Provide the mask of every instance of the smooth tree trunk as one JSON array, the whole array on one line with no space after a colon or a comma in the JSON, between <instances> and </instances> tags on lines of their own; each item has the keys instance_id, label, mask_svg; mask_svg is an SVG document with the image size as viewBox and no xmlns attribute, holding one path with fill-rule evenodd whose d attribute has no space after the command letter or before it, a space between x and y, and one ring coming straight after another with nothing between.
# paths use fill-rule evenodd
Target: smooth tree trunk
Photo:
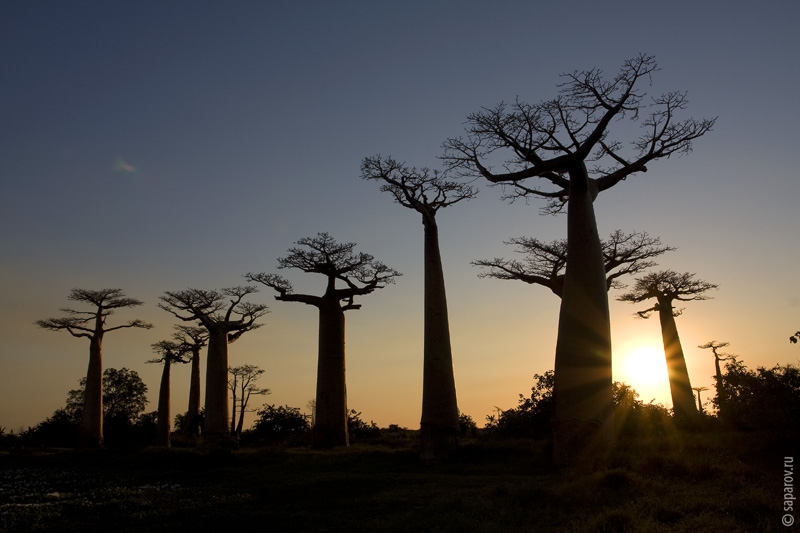
<instances>
[{"instance_id":1,"label":"smooth tree trunk","mask_svg":"<svg viewBox=\"0 0 800 533\"><path fill-rule=\"evenodd\" d=\"M209 328L206 379L204 435L212 440L221 439L229 435L230 427L229 413L230 415L228 377L228 346L227 331L221 328Z\"/></svg>"},{"instance_id":2,"label":"smooth tree trunk","mask_svg":"<svg viewBox=\"0 0 800 533\"><path fill-rule=\"evenodd\" d=\"M230 431L231 435L235 435L235 429L237 409L237 399L235 386L232 391L232 399L231 403L232 405L231 410L230 427Z\"/></svg>"},{"instance_id":3,"label":"smooth tree trunk","mask_svg":"<svg viewBox=\"0 0 800 533\"><path fill-rule=\"evenodd\" d=\"M80 431L80 438L82 446L93 448L98 447L103 447L104 443L103 427L102 366L102 332L96 331L90 340L90 353L84 392L84 400Z\"/></svg>"},{"instance_id":4,"label":"smooth tree trunk","mask_svg":"<svg viewBox=\"0 0 800 533\"><path fill-rule=\"evenodd\" d=\"M245 413L245 403L243 398L242 402L237 425L235 430L236 434L240 436L243 430L243 426Z\"/></svg>"},{"instance_id":5,"label":"smooth tree trunk","mask_svg":"<svg viewBox=\"0 0 800 533\"><path fill-rule=\"evenodd\" d=\"M191 435L200 436L200 406L201 396L200 389L201 383L200 360L200 348L192 349L189 400L187 414L187 422L188 430Z\"/></svg>"},{"instance_id":6,"label":"smooth tree trunk","mask_svg":"<svg viewBox=\"0 0 800 533\"><path fill-rule=\"evenodd\" d=\"M659 299L658 304L658 309L667 366L674 413L677 418L684 422L691 422L699 415L694 402L694 396L689 377L684 355L678 333L671 302Z\"/></svg>"},{"instance_id":7,"label":"smooth tree trunk","mask_svg":"<svg viewBox=\"0 0 800 533\"><path fill-rule=\"evenodd\" d=\"M157 423L157 445L165 447L170 447L170 442L170 383L171 363L170 359L165 357L159 393Z\"/></svg>"},{"instance_id":8,"label":"smooth tree trunk","mask_svg":"<svg viewBox=\"0 0 800 533\"><path fill-rule=\"evenodd\" d=\"M421 456L424 461L444 460L458 445L459 429L459 418L450 338L445 284L438 238L438 228L433 217L422 217L425 230L424 243L424 351L422 412L420 428Z\"/></svg>"},{"instance_id":9,"label":"smooth tree trunk","mask_svg":"<svg viewBox=\"0 0 800 533\"><path fill-rule=\"evenodd\" d=\"M595 184L589 180L584 164L570 170L570 185L568 201L568 250L563 293L560 310L555 361L554 386L555 412L553 426L553 457L557 464L573 464L585 461L602 461L613 445L614 433L612 402L612 367L610 321L605 270L601 245L597 229L593 203L596 193Z\"/></svg>"},{"instance_id":10,"label":"smooth tree trunk","mask_svg":"<svg viewBox=\"0 0 800 533\"><path fill-rule=\"evenodd\" d=\"M722 415L726 414L727 394L721 370L720 359L715 353L715 378L717 394L719 414Z\"/></svg>"},{"instance_id":11,"label":"smooth tree trunk","mask_svg":"<svg viewBox=\"0 0 800 533\"><path fill-rule=\"evenodd\" d=\"M314 448L329 448L337 446L349 446L347 422L346 381L345 370L345 314L338 301L329 290L323 298L319 310L319 336L315 423L312 432L313 444Z\"/></svg>"}]
</instances>

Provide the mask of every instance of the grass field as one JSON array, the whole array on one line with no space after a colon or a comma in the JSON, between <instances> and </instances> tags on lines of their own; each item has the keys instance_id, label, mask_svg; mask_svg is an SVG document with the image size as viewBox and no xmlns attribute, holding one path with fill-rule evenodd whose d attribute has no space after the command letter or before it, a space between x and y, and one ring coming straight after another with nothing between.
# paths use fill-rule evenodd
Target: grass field
<instances>
[{"instance_id":1,"label":"grass field","mask_svg":"<svg viewBox=\"0 0 800 533\"><path fill-rule=\"evenodd\" d=\"M466 440L449 463L427 466L419 462L414 438L354 445L346 449L320 452L299 448L240 449L234 451L174 449L79 451L21 451L0 454L0 531L128 532L237 530L254 531L578 531L752 532L793 530L782 525L783 457L794 455L795 440L752 433L704 433L673 436L669 439L620 442L609 465L599 470L557 469L550 464L545 443L533 441L495 441L484 438Z\"/></svg>"}]
</instances>

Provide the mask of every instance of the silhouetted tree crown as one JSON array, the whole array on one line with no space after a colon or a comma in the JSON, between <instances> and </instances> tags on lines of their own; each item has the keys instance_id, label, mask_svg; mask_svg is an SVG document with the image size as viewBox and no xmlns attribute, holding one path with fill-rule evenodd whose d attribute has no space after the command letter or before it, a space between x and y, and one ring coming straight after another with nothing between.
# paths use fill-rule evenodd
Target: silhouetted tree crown
<instances>
[{"instance_id":1,"label":"silhouetted tree crown","mask_svg":"<svg viewBox=\"0 0 800 533\"><path fill-rule=\"evenodd\" d=\"M535 238L525 237L511 238L504 243L515 246L522 259L510 259L498 258L471 261L473 265L485 268L478 277L506 280L518 280L527 283L545 286L558 296L562 296L567 258L567 239L555 240L547 244ZM619 280L622 276L636 274L655 265L651 259L676 248L662 245L659 237L651 237L645 232L637 232L626 234L620 230L616 230L605 240L601 241L608 288L622 289L626 286Z\"/></svg>"},{"instance_id":2,"label":"silhouetted tree crown","mask_svg":"<svg viewBox=\"0 0 800 533\"><path fill-rule=\"evenodd\" d=\"M686 302L691 301L706 300L711 297L704 294L710 290L716 289L719 285L695 279L695 273L680 273L670 270L650 273L637 279L632 290L620 296L617 300L637 303L652 299L656 299L658 303L648 309L635 313L642 318L648 318L653 311L661 311L663 306L667 303L671 306L671 302L676 301ZM682 309L672 308L672 316L678 316L682 313Z\"/></svg>"}]
</instances>

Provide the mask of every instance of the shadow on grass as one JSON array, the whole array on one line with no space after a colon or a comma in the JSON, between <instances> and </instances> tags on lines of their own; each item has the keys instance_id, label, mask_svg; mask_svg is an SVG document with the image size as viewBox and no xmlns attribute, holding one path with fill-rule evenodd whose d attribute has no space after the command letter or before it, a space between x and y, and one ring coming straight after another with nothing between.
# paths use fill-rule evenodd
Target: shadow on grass
<instances>
[{"instance_id":1,"label":"shadow on grass","mask_svg":"<svg viewBox=\"0 0 800 533\"><path fill-rule=\"evenodd\" d=\"M0 531L171 531L250 527L268 531L776 531L781 528L782 458L795 449L796 440L755 434L721 433L676 435L673 440L621 441L609 467L593 472L552 467L546 443L539 441L498 441L479 439L465 442L449 462L431 466L421 465L415 445L359 444L349 448L323 452L294 448L266 448L219 452L184 449L147 449L137 452L90 452L68 451L0 456Z\"/></svg>"}]
</instances>

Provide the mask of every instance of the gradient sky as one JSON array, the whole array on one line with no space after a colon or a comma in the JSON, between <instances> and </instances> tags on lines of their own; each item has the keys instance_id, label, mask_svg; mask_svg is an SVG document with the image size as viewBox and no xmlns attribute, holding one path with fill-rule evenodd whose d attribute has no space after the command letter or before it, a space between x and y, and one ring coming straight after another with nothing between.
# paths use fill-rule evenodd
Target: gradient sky
<instances>
[{"instance_id":1,"label":"gradient sky","mask_svg":"<svg viewBox=\"0 0 800 533\"><path fill-rule=\"evenodd\" d=\"M362 157L388 154L412 166L437 166L443 140L463 134L467 114L518 97L531 103L555 97L561 73L598 67L613 77L623 61L646 51L660 63L649 93L688 90L690 116L719 118L713 132L697 141L690 155L663 160L600 195L595 205L602 237L617 229L647 232L679 250L661 257L660 265L721 285L708 301L691 303L677 320L693 386L712 386L713 357L695 346L714 339L727 342L749 367L799 362L800 349L787 341L800 326L798 171L800 107L797 100L800 4L788 1L736 2L427 2L259 2L149 1L55 2L14 0L0 3L0 426L12 431L38 423L59 408L87 370L88 341L36 328L35 320L58 315L71 288L119 287L146 304L116 316L153 321L155 329L111 332L104 342L104 367L136 369L150 388L148 410L155 410L161 367L147 364L151 344L170 337L175 318L155 306L164 290L240 286L245 272L275 272L277 261L296 240L324 230L404 273L396 284L361 299L362 310L347 312L347 378L349 406L376 423L418 427L421 404L422 344L422 227L419 215L398 205L374 183L359 179ZM559 300L546 289L517 282L480 279L470 260L514 255L503 240L525 235L548 241L566 236L566 218L539 215L540 201L504 203L498 189L479 182L480 197L439 214L459 406L480 424L497 407L508 409L533 386L532 375L552 368ZM315 392L317 313L313 307L276 301L266 287L251 300L271 305L263 327L231 345L230 364L257 364L266 371L260 383L273 391L264 401L304 408ZM671 405L662 355L648 372L628 373L627 356L639 347L661 347L658 319L635 320L633 305L614 301L619 292L611 291L614 377L632 384L644 399ZM189 368L173 369L173 414L187 409ZM310 274L280 270L300 292L321 293L325 280Z\"/></svg>"}]
</instances>

